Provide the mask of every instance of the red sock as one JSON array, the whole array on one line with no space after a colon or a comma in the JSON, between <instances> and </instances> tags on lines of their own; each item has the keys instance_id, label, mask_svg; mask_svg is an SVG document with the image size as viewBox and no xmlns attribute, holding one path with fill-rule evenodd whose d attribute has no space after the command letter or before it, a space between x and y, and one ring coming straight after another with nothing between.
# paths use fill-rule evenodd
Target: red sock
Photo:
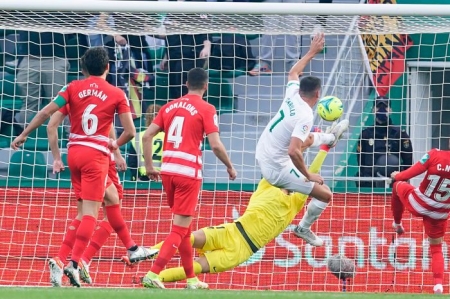
<instances>
[{"instance_id":1,"label":"red sock","mask_svg":"<svg viewBox=\"0 0 450 299\"><path fill-rule=\"evenodd\" d=\"M194 271L193 262L193 251L192 246L190 240L191 230L189 229L185 236L182 240L179 247L179 253L181 258L181 262L185 272L187 278L193 278L196 276Z\"/></svg>"},{"instance_id":2,"label":"red sock","mask_svg":"<svg viewBox=\"0 0 450 299\"><path fill-rule=\"evenodd\" d=\"M392 189L391 205L391 209L393 214L394 221L397 225L401 223L403 213L405 208L398 195L396 190L398 182L395 182Z\"/></svg>"},{"instance_id":3,"label":"red sock","mask_svg":"<svg viewBox=\"0 0 450 299\"><path fill-rule=\"evenodd\" d=\"M60 248L58 254L58 256L62 262L66 261L67 257L72 250L76 238L76 234L81 221L77 219L74 219L69 226L67 230Z\"/></svg>"},{"instance_id":4,"label":"red sock","mask_svg":"<svg viewBox=\"0 0 450 299\"><path fill-rule=\"evenodd\" d=\"M76 239L74 244L73 249L71 260L78 263L81 257L84 252L89 241L92 236L95 229L96 223L97 222L95 217L88 215L82 217L81 223L77 231L76 235Z\"/></svg>"},{"instance_id":5,"label":"red sock","mask_svg":"<svg viewBox=\"0 0 450 299\"><path fill-rule=\"evenodd\" d=\"M150 271L158 275L171 259L177 250L180 246L182 240L186 235L190 228L181 227L174 224L170 233L164 242L161 248L157 258L152 267Z\"/></svg>"},{"instance_id":6,"label":"red sock","mask_svg":"<svg viewBox=\"0 0 450 299\"><path fill-rule=\"evenodd\" d=\"M128 249L136 245L136 244L131 237L130 233L121 213L120 205L118 203L117 205L105 206L106 214L109 222L111 226L117 234L119 238L123 243L126 248Z\"/></svg>"},{"instance_id":7,"label":"red sock","mask_svg":"<svg viewBox=\"0 0 450 299\"><path fill-rule=\"evenodd\" d=\"M444 259L442 251L442 244L430 244L431 259L432 265L432 269L434 281L434 284L443 284L444 266Z\"/></svg>"},{"instance_id":8,"label":"red sock","mask_svg":"<svg viewBox=\"0 0 450 299\"><path fill-rule=\"evenodd\" d=\"M89 245L84 252L82 258L88 265L92 258L105 243L111 234L113 230L111 226L107 220L102 220L104 221L100 222L93 234L91 239Z\"/></svg>"}]
</instances>

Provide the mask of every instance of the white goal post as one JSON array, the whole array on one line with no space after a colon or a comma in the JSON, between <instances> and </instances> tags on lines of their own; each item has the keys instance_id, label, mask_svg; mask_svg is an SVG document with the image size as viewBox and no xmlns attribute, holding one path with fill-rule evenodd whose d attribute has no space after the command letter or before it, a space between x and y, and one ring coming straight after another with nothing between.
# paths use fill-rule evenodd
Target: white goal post
<instances>
[{"instance_id":1,"label":"white goal post","mask_svg":"<svg viewBox=\"0 0 450 299\"><path fill-rule=\"evenodd\" d=\"M339 253L355 260L357 277L346 286L348 291L373 292L421 292L432 283L432 275L428 251L429 245L423 234L420 221L406 216L404 223L407 232L399 239L391 232L390 189L383 185L360 188L359 183L365 179L383 184L387 177L363 178L357 176L357 145L362 128L373 126L375 93L373 68L388 60L404 63L399 75L388 80L393 122L407 132L412 139L403 146L414 146L414 162L430 147L441 147L450 135L450 73L446 61L450 61L450 5L396 4L359 4L360 0L342 0L332 4L311 3L268 3L80 0L0 0L0 285L49 286L46 262L58 249L70 220L74 217L75 198L71 189L69 169L60 175L52 174L53 157L49 151L45 125L29 138L21 151L11 151L9 143L21 125L14 117L22 105L34 97L46 103L51 96L30 93L31 79L19 73L36 71L33 66L21 67L20 62L30 55L20 52L32 42L19 40L23 32L51 33L55 36L77 35L64 44L50 44L63 49L71 68L54 74L63 78L64 84L82 77L79 67L79 58L87 47L78 43L81 39L100 34L109 35L114 53L113 63L133 65L133 70L127 68L123 88L131 99L136 127L141 132L146 129L144 104L163 104L171 100L168 89L170 72L161 67L168 46L163 36L205 34L213 37L213 48L226 35L246 37L242 48L253 50L252 67L236 70L208 68L210 81L206 99L218 109L221 138L239 174L235 182L230 183L226 172L206 144L203 149L204 182L194 229L231 222L241 216L261 175L255 160L255 147L261 132L278 110L284 96L287 71L307 50L320 18L326 17L326 25L321 28L326 36L326 49L312 60L304 74L318 76L323 82L323 95L334 95L344 102L344 117L350 119L351 129L328 156L320 172L334 192L333 202L312 229L326 241L322 248L313 248L291 235L292 226L236 269L222 274L202 277L214 289L259 289L317 291L340 291L340 284L326 268L327 258ZM121 178L125 188L122 211L136 243L150 246L162 240L170 228L171 214L160 184L137 179L127 171ZM135 287L151 266L147 261L130 270L117 261L124 252L121 242L113 235L95 255L90 268L96 287ZM141 55L141 66L134 66L138 59L130 53L125 59L121 52L133 48L115 41L118 35L144 37L147 43L133 46ZM401 35L410 37L397 57L392 52ZM91 21L100 15L114 16L107 26ZM390 77L395 72L387 66L379 71ZM127 160L131 156L128 145L121 152ZM328 125L316 117L315 125L323 128ZM154 80L139 81L135 72ZM309 165L315 153L312 149L306 156ZM302 216L303 210L294 220L295 225ZM59 132L63 133L68 125L62 125ZM67 136L60 134L64 145ZM259 72L251 74L253 66ZM34 113L39 108L27 109ZM444 244L446 259L448 248ZM53 84L40 82L41 86Z\"/></svg>"},{"instance_id":2,"label":"white goal post","mask_svg":"<svg viewBox=\"0 0 450 299\"><path fill-rule=\"evenodd\" d=\"M297 28L288 23L271 26L260 26L252 21L248 22L248 17L260 14L269 15L275 19L281 16L289 15L302 16L316 16L320 15L335 16L331 21L332 25L327 28L327 34L348 34L348 28L354 16L389 16L404 17L403 22L383 22L376 26L377 33L406 33L445 32L445 28L450 27L450 21L447 17L450 13L450 7L446 5L391 5L387 6L373 5L301 3L256 3L212 2L207 5L203 2L130 1L119 1L97 0L93 1L79 0L67 0L45 1L41 3L31 0L16 1L0 0L0 7L1 12L0 21L0 27L42 30L50 29L60 31L93 32L98 33L98 28L84 28L83 19L91 17L93 13L104 12L117 13L123 17L122 21L129 27L125 28L117 27L114 32L102 29L102 33L109 34L131 33L136 34L156 34L160 33L154 25L160 21L160 14L170 13L178 17L179 28L171 28L166 34L206 32L212 32L250 34L279 34L283 33L300 34L312 34L315 22L307 22ZM44 19L41 25L36 27L36 17L40 12L47 13L64 18L64 13L73 12L79 18L74 18L70 15L59 23L46 23ZM205 22L198 19L191 14L209 14L214 15L216 25L205 28ZM373 33L374 27L365 28L364 21L351 33L356 34Z\"/></svg>"}]
</instances>

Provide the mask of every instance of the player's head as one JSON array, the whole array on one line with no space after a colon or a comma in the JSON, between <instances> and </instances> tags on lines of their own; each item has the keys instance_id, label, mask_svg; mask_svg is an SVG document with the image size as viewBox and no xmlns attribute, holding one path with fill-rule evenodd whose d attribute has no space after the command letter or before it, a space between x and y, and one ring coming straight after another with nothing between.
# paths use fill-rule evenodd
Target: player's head
<instances>
[{"instance_id":1,"label":"player's head","mask_svg":"<svg viewBox=\"0 0 450 299\"><path fill-rule=\"evenodd\" d=\"M312 76L306 76L301 79L300 82L299 92L301 97L305 100L308 100L312 105L316 104L320 96L321 86L321 81L319 78Z\"/></svg>"},{"instance_id":2,"label":"player's head","mask_svg":"<svg viewBox=\"0 0 450 299\"><path fill-rule=\"evenodd\" d=\"M85 53L81 58L81 62L80 63L82 67L86 72L88 76L100 76L107 75L109 68L109 58L108 53L106 49L102 47L93 47L88 49Z\"/></svg>"},{"instance_id":3,"label":"player's head","mask_svg":"<svg viewBox=\"0 0 450 299\"><path fill-rule=\"evenodd\" d=\"M149 127L153 120L156 116L161 108L161 106L156 104L152 104L147 108L146 113L145 119L146 127Z\"/></svg>"},{"instance_id":4,"label":"player's head","mask_svg":"<svg viewBox=\"0 0 450 299\"><path fill-rule=\"evenodd\" d=\"M381 125L386 124L389 122L389 115L391 111L391 110L388 99L384 97L378 97L375 101L374 111L375 115L376 122Z\"/></svg>"},{"instance_id":5,"label":"player's head","mask_svg":"<svg viewBox=\"0 0 450 299\"><path fill-rule=\"evenodd\" d=\"M188 72L186 85L190 93L191 92L198 92L203 93L207 90L208 84L208 75L206 71L202 68L193 68Z\"/></svg>"}]
</instances>

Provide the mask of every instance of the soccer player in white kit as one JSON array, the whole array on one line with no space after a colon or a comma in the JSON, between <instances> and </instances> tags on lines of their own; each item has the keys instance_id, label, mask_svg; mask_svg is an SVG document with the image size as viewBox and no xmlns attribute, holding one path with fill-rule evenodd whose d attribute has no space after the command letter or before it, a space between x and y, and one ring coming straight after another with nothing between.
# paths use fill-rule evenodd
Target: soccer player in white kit
<instances>
[{"instance_id":1,"label":"soccer player in white kit","mask_svg":"<svg viewBox=\"0 0 450 299\"><path fill-rule=\"evenodd\" d=\"M278 112L269 123L259 139L256 149L256 157L263 176L273 186L308 195L312 197L307 207L307 211L294 232L296 236L303 239L308 243L314 246L323 246L323 240L318 237L311 231L310 227L320 216L333 197L329 187L323 184L324 180L319 174L310 173L303 157L303 151L311 141L306 139L312 138L312 146L327 145L331 148L335 146L342 135L348 128L348 119L332 126L330 133L309 133L313 125L313 108L320 96L321 82L319 78L310 76L304 77L299 83L299 76L302 75L303 70L316 54L322 51L325 41L323 33L318 33L311 43L310 49L306 55L295 64L289 72L285 98Z\"/></svg>"}]
</instances>

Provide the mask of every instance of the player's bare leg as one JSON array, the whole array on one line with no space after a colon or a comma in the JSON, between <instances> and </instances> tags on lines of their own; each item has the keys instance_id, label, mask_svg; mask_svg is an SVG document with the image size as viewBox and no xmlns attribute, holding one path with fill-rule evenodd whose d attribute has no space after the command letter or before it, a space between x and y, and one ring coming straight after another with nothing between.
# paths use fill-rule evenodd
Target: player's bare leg
<instances>
[{"instance_id":1,"label":"player's bare leg","mask_svg":"<svg viewBox=\"0 0 450 299\"><path fill-rule=\"evenodd\" d=\"M82 201L77 201L77 209L79 212L76 217L69 226L67 230L57 256L50 259L48 263L50 271L50 281L53 287L58 287L62 286L62 278L64 274L64 262L66 261L69 254L72 250L75 241L76 235L77 230L80 224L82 215L81 213L82 205Z\"/></svg>"},{"instance_id":2,"label":"player's bare leg","mask_svg":"<svg viewBox=\"0 0 450 299\"><path fill-rule=\"evenodd\" d=\"M309 244L313 246L323 246L323 240L316 235L311 231L311 227L314 222L319 218L328 205L332 198L332 193L328 186L315 183L312 191L310 195L313 197L308 204L307 209L302 219L293 232L295 236L299 237Z\"/></svg>"},{"instance_id":3,"label":"player's bare leg","mask_svg":"<svg viewBox=\"0 0 450 299\"><path fill-rule=\"evenodd\" d=\"M405 182L394 182L392 190L391 203L391 208L393 215L394 220L393 225L393 227L396 233L400 235L404 233L405 231L403 227L401 222L402 218L405 208L399 196L398 197L398 193L397 189L399 184L405 184Z\"/></svg>"},{"instance_id":4,"label":"player's bare leg","mask_svg":"<svg viewBox=\"0 0 450 299\"><path fill-rule=\"evenodd\" d=\"M311 231L311 226L320 216L332 200L332 193L328 186L324 185L320 185L316 183L313 188L310 194L312 198L307 206L307 210L302 219L293 232L294 235L304 240L311 245L316 246L322 246L324 241ZM320 146L321 150L329 151L333 147L335 147L337 143L342 137L345 131L347 131L349 125L349 121L345 119L338 123L333 123L332 126L327 129L326 133L310 133L313 137L311 146ZM327 140L332 137L332 142Z\"/></svg>"}]
</instances>

